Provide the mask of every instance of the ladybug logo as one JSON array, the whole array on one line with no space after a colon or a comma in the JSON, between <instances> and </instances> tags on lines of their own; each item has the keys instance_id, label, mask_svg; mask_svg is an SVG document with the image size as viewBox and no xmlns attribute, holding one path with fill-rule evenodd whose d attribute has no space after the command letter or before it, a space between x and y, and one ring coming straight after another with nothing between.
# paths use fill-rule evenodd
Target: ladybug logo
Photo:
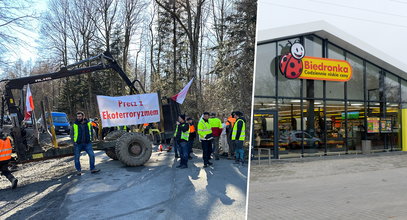
<instances>
[{"instance_id":1,"label":"ladybug logo","mask_svg":"<svg viewBox=\"0 0 407 220\"><path fill-rule=\"evenodd\" d=\"M301 60L305 55L305 51L304 46L297 42L293 44L292 44L290 48L290 53L287 54L281 57L279 68L280 67L281 74L290 79L294 79L298 78L301 74L303 69L302 60Z\"/></svg>"}]
</instances>

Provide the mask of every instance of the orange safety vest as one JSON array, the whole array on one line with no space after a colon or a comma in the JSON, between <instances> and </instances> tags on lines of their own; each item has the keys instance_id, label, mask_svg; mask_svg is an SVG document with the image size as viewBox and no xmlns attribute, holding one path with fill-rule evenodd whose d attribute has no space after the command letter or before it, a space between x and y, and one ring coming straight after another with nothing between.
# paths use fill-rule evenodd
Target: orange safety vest
<instances>
[{"instance_id":1,"label":"orange safety vest","mask_svg":"<svg viewBox=\"0 0 407 220\"><path fill-rule=\"evenodd\" d=\"M9 160L11 159L12 149L12 147L11 142L9 137L8 137L4 140L0 139L0 161L4 161Z\"/></svg>"},{"instance_id":2,"label":"orange safety vest","mask_svg":"<svg viewBox=\"0 0 407 220\"><path fill-rule=\"evenodd\" d=\"M227 125L231 125L232 129L234 125L234 124L236 121L236 119L231 116L229 116L227 121L226 124Z\"/></svg>"},{"instance_id":3,"label":"orange safety vest","mask_svg":"<svg viewBox=\"0 0 407 220\"><path fill-rule=\"evenodd\" d=\"M92 121L91 123L93 127L97 127L97 124L96 123Z\"/></svg>"},{"instance_id":4,"label":"orange safety vest","mask_svg":"<svg viewBox=\"0 0 407 220\"><path fill-rule=\"evenodd\" d=\"M189 128L189 132L192 133L196 131L194 125L190 125Z\"/></svg>"}]
</instances>

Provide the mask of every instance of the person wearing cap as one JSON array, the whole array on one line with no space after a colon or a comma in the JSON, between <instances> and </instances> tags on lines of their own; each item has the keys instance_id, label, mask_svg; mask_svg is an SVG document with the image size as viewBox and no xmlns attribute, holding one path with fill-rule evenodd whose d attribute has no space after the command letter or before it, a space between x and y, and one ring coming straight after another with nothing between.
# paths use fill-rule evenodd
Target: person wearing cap
<instances>
[{"instance_id":1,"label":"person wearing cap","mask_svg":"<svg viewBox=\"0 0 407 220\"><path fill-rule=\"evenodd\" d=\"M245 139L246 121L241 112L237 111L234 117L235 117L236 121L233 127L231 139L233 143L235 152L235 163L238 163L243 164L244 160L244 153L243 144Z\"/></svg>"},{"instance_id":2,"label":"person wearing cap","mask_svg":"<svg viewBox=\"0 0 407 220\"><path fill-rule=\"evenodd\" d=\"M3 133L0 133L0 167L1 175L5 176L11 183L12 184L11 188L14 189L17 187L18 180L13 176L8 167L9 167L9 163L12 158L11 156L12 152L12 146L11 141L9 137L5 137Z\"/></svg>"},{"instance_id":3,"label":"person wearing cap","mask_svg":"<svg viewBox=\"0 0 407 220\"><path fill-rule=\"evenodd\" d=\"M195 127L193 123L193 119L189 117L188 119L187 117L187 122L189 126L189 137L188 144L189 150L188 159L192 159L192 157L191 155L193 152L192 148L193 146L194 141L196 137L196 131Z\"/></svg>"},{"instance_id":4,"label":"person wearing cap","mask_svg":"<svg viewBox=\"0 0 407 220\"><path fill-rule=\"evenodd\" d=\"M233 117L235 116L235 112L232 112L230 116L228 118L226 124L226 128L227 142L229 146L228 159L233 159L234 153L234 147L231 140L233 126L236 121L237 120Z\"/></svg>"},{"instance_id":5,"label":"person wearing cap","mask_svg":"<svg viewBox=\"0 0 407 220\"><path fill-rule=\"evenodd\" d=\"M212 135L212 131L211 126L209 122L209 114L208 112L204 112L202 117L198 123L198 130L199 140L201 141L203 153L204 168L208 167L208 165L212 165L211 161L210 163L209 161L211 152L213 136Z\"/></svg>"},{"instance_id":6,"label":"person wearing cap","mask_svg":"<svg viewBox=\"0 0 407 220\"><path fill-rule=\"evenodd\" d=\"M219 160L219 141L222 130L222 123L220 119L216 117L216 113L211 113L210 115L209 122L211 126L213 137L214 138L212 142L212 153L214 154L215 160Z\"/></svg>"},{"instance_id":7,"label":"person wearing cap","mask_svg":"<svg viewBox=\"0 0 407 220\"><path fill-rule=\"evenodd\" d=\"M180 163L177 167L178 168L184 169L188 167L187 162L188 164L189 146L188 148L189 134L189 126L186 122L186 116L184 114L179 115L177 123L176 121L177 127L175 135L175 138L178 144L179 149L180 157L181 158Z\"/></svg>"}]
</instances>

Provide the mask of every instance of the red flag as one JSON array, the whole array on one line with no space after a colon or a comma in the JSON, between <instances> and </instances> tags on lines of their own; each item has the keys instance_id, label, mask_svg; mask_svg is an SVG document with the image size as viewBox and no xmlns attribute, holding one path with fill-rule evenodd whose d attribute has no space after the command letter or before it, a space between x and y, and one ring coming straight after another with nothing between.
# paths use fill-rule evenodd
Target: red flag
<instances>
[{"instance_id":1,"label":"red flag","mask_svg":"<svg viewBox=\"0 0 407 220\"><path fill-rule=\"evenodd\" d=\"M31 91L28 83L27 87L26 100L26 107L25 120L29 120L27 119L31 118L32 112L34 109L34 105L32 96Z\"/></svg>"},{"instance_id":2,"label":"red flag","mask_svg":"<svg viewBox=\"0 0 407 220\"><path fill-rule=\"evenodd\" d=\"M188 91L194 79L193 77L188 84L177 94L171 97L171 99L172 99L180 104L182 104L184 101L186 97Z\"/></svg>"}]
</instances>

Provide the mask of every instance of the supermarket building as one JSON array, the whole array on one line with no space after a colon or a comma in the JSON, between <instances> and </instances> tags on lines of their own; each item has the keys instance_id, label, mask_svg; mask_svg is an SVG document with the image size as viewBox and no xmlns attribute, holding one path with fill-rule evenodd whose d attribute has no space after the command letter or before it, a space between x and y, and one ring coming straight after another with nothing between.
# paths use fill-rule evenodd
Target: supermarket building
<instances>
[{"instance_id":1,"label":"supermarket building","mask_svg":"<svg viewBox=\"0 0 407 220\"><path fill-rule=\"evenodd\" d=\"M274 158L354 153L377 152L399 150L407 150L407 65L352 36L325 22L314 22L305 24L284 27L261 31L257 32L257 44L256 55L252 143L255 148L270 148ZM300 52L305 48L305 57L296 57L295 51Z\"/></svg>"}]
</instances>

